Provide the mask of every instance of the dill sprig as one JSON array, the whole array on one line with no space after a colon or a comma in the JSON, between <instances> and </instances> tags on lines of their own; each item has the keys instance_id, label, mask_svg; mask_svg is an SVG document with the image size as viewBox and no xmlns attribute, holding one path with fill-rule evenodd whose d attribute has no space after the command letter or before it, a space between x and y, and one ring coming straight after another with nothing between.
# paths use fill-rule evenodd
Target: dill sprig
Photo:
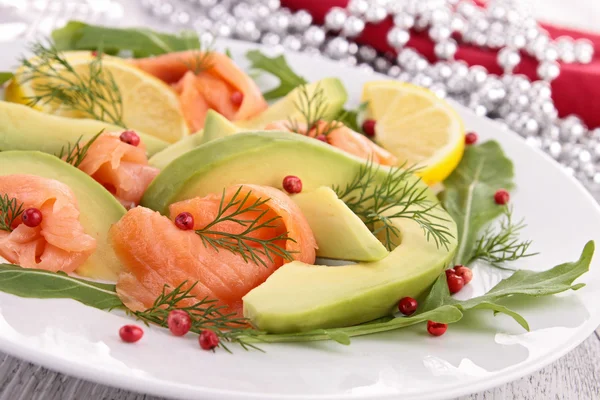
<instances>
[{"instance_id":1,"label":"dill sprig","mask_svg":"<svg viewBox=\"0 0 600 400\"><path fill-rule=\"evenodd\" d=\"M196 75L198 75L203 72L213 67L214 63L213 59L214 43L214 39L211 41L206 43L200 42L199 48L195 49L189 44L186 44L189 50L192 50L193 56L191 60L182 60L186 67Z\"/></svg>"},{"instance_id":2,"label":"dill sprig","mask_svg":"<svg viewBox=\"0 0 600 400\"><path fill-rule=\"evenodd\" d=\"M267 198L258 198L253 201L249 200L253 191L248 191L245 195L241 195L242 186L240 186L229 201L225 204L225 190L219 204L219 208L215 219L202 228L196 231L205 246L209 246L218 251L220 247L233 253L241 255L245 262L249 261L268 267L262 257L267 257L269 261L274 262L273 256L279 256L288 261L293 260L292 253L277 243L281 241L288 241L295 242L294 238L288 237L288 231L271 238L265 239L251 236L251 234L264 228L275 228L279 226L275 223L280 220L282 216L277 216L270 218L265 218L270 209L263 206L271 199ZM233 222L245 228L241 233L231 233L218 230L215 226L226 221ZM256 216L251 219L243 219L245 213L251 213Z\"/></svg>"},{"instance_id":3,"label":"dill sprig","mask_svg":"<svg viewBox=\"0 0 600 400\"><path fill-rule=\"evenodd\" d=\"M517 222L513 222L512 207L506 207L503 218L498 229L492 227L488 227L476 244L476 249L470 262L477 260L483 260L496 267L503 268L500 264L507 262L515 261L519 259L533 256L539 254L527 252L532 242L531 240L521 240L519 236L522 229L526 227L523 219Z\"/></svg>"},{"instance_id":4,"label":"dill sprig","mask_svg":"<svg viewBox=\"0 0 600 400\"><path fill-rule=\"evenodd\" d=\"M415 179L411 182L410 177L419 169L414 167L405 168L405 165L390 170L383 180L377 182L376 175L380 167L371 160L368 160L359 170L351 182L344 188L338 186L332 187L338 196L354 213L360 217L373 234L383 237L382 241L388 250L392 250L396 246L395 239L399 238L400 231L392 223L393 219L403 218L412 219L420 225L428 241L433 240L438 248L443 245L447 250L452 234L443 224L446 219L437 215L434 211L439 205L428 200L426 187L419 188L419 180Z\"/></svg>"},{"instance_id":5,"label":"dill sprig","mask_svg":"<svg viewBox=\"0 0 600 400\"><path fill-rule=\"evenodd\" d=\"M192 322L190 331L199 334L204 330L210 330L216 333L219 338L219 346L231 353L226 344L237 344L246 350L253 349L262 350L244 339L262 333L248 328L249 321L245 318L240 318L234 313L225 313L226 306L216 304L217 300L205 298L198 300L191 292L198 283L189 284L185 281L170 291L168 285L164 285L162 292L156 299L151 307L146 310L130 313L146 324L152 323L163 327L168 328L167 317L172 310L181 310L189 314Z\"/></svg>"},{"instance_id":6,"label":"dill sprig","mask_svg":"<svg viewBox=\"0 0 600 400\"><path fill-rule=\"evenodd\" d=\"M119 89L111 72L103 69L102 60L103 56L101 47L96 56L88 65L87 71L79 73L53 45L47 46L39 42L32 45L33 58L21 60L25 70L19 79L22 84L33 80L33 88L36 94L27 98L31 106L56 102L66 109L80 112L91 118L109 122L124 127L123 116L123 100Z\"/></svg>"},{"instance_id":7,"label":"dill sprig","mask_svg":"<svg viewBox=\"0 0 600 400\"><path fill-rule=\"evenodd\" d=\"M325 122L325 118L328 106L325 91L318 83L312 95L308 91L307 84L298 86L298 100L293 103L296 109L300 114L301 120L288 118L288 124L291 131L297 133L307 135L313 128L315 137L322 135L326 136L336 129L342 127L344 123L334 120ZM306 124L306 131L304 131L302 124Z\"/></svg>"},{"instance_id":8,"label":"dill sprig","mask_svg":"<svg viewBox=\"0 0 600 400\"><path fill-rule=\"evenodd\" d=\"M12 232L12 225L15 220L23 213L23 204L18 202L17 198L11 198L6 194L0 197L0 230Z\"/></svg>"},{"instance_id":9,"label":"dill sprig","mask_svg":"<svg viewBox=\"0 0 600 400\"><path fill-rule=\"evenodd\" d=\"M98 138L104 131L103 129L92 137L86 144L82 146L81 143L83 136L80 136L78 140L74 144L68 143L65 149L64 145L56 156L61 159L75 167L78 167L85 158L90 147Z\"/></svg>"}]
</instances>

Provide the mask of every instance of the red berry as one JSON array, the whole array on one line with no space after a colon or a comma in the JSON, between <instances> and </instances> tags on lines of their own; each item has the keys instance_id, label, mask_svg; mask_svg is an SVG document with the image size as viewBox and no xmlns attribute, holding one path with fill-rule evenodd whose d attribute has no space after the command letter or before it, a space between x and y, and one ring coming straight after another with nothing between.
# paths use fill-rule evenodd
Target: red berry
<instances>
[{"instance_id":1,"label":"red berry","mask_svg":"<svg viewBox=\"0 0 600 400\"><path fill-rule=\"evenodd\" d=\"M445 270L445 273L447 278L452 275L456 275L456 271L452 268Z\"/></svg>"},{"instance_id":2,"label":"red berry","mask_svg":"<svg viewBox=\"0 0 600 400\"><path fill-rule=\"evenodd\" d=\"M375 129L376 121L372 119L367 119L363 122L362 127L362 129L366 136L370 137L374 137L375 135Z\"/></svg>"},{"instance_id":3,"label":"red berry","mask_svg":"<svg viewBox=\"0 0 600 400\"><path fill-rule=\"evenodd\" d=\"M282 183L284 190L291 194L298 193L302 192L302 181L296 176L289 175L284 178Z\"/></svg>"},{"instance_id":4,"label":"red berry","mask_svg":"<svg viewBox=\"0 0 600 400\"><path fill-rule=\"evenodd\" d=\"M95 50L93 51L91 51L91 53L92 57L96 57L98 56L98 52Z\"/></svg>"},{"instance_id":5,"label":"red berry","mask_svg":"<svg viewBox=\"0 0 600 400\"><path fill-rule=\"evenodd\" d=\"M461 277L463 280L465 285L469 283L472 279L473 277L473 273L471 269L462 265L458 265L454 267L454 268L456 275Z\"/></svg>"},{"instance_id":6,"label":"red berry","mask_svg":"<svg viewBox=\"0 0 600 400\"><path fill-rule=\"evenodd\" d=\"M405 297L400 300L398 307L399 311L403 314L409 316L407 315L412 315L416 310L418 306L418 305L417 301L413 298L409 297Z\"/></svg>"},{"instance_id":7,"label":"red berry","mask_svg":"<svg viewBox=\"0 0 600 400\"><path fill-rule=\"evenodd\" d=\"M193 229L194 225L194 218L192 214L188 212L183 212L179 214L176 217L174 222L177 227L178 228L182 230L189 230Z\"/></svg>"},{"instance_id":8,"label":"red berry","mask_svg":"<svg viewBox=\"0 0 600 400\"><path fill-rule=\"evenodd\" d=\"M203 330L200 334L199 339L199 343L201 348L205 350L211 350L217 347L219 343L219 339L217 335L214 331L210 330Z\"/></svg>"},{"instance_id":9,"label":"red berry","mask_svg":"<svg viewBox=\"0 0 600 400\"><path fill-rule=\"evenodd\" d=\"M144 332L141 328L135 325L125 325L119 329L119 335L123 341L128 343L132 343L136 342L142 338Z\"/></svg>"},{"instance_id":10,"label":"red berry","mask_svg":"<svg viewBox=\"0 0 600 400\"><path fill-rule=\"evenodd\" d=\"M431 321L427 321L427 329L429 333L433 336L440 336L444 334L447 330L448 325L443 323L439 323Z\"/></svg>"},{"instance_id":11,"label":"red berry","mask_svg":"<svg viewBox=\"0 0 600 400\"><path fill-rule=\"evenodd\" d=\"M325 135L321 134L317 136L316 139L321 141L325 143L328 143L327 137Z\"/></svg>"},{"instance_id":12,"label":"red berry","mask_svg":"<svg viewBox=\"0 0 600 400\"><path fill-rule=\"evenodd\" d=\"M474 144L476 143L478 139L478 135L477 134L473 132L470 132L465 135L465 144L470 145Z\"/></svg>"},{"instance_id":13,"label":"red berry","mask_svg":"<svg viewBox=\"0 0 600 400\"><path fill-rule=\"evenodd\" d=\"M25 225L29 227L36 227L40 225L42 221L43 217L41 211L36 208L28 208L23 211L22 216L22 220Z\"/></svg>"},{"instance_id":14,"label":"red berry","mask_svg":"<svg viewBox=\"0 0 600 400\"><path fill-rule=\"evenodd\" d=\"M510 198L510 196L509 192L504 189L500 189L498 190L497 190L494 196L494 199L497 205L504 205L508 203Z\"/></svg>"},{"instance_id":15,"label":"red berry","mask_svg":"<svg viewBox=\"0 0 600 400\"><path fill-rule=\"evenodd\" d=\"M191 325L191 320L190 315L186 312L182 310L172 310L168 315L167 321L168 327L172 334L176 336L182 336L189 332Z\"/></svg>"},{"instance_id":16,"label":"red berry","mask_svg":"<svg viewBox=\"0 0 600 400\"><path fill-rule=\"evenodd\" d=\"M123 132L122 132L120 136L120 140L123 142L133 146L138 146L140 142L140 138L135 131L127 130Z\"/></svg>"},{"instance_id":17,"label":"red berry","mask_svg":"<svg viewBox=\"0 0 600 400\"><path fill-rule=\"evenodd\" d=\"M234 106L240 106L242 103L244 98L244 94L241 92L239 91L235 91L231 94L230 99Z\"/></svg>"},{"instance_id":18,"label":"red berry","mask_svg":"<svg viewBox=\"0 0 600 400\"><path fill-rule=\"evenodd\" d=\"M447 281L449 290L451 294L454 294L458 292L464 287L465 283L462 277L455 274L452 275L448 276L447 277Z\"/></svg>"}]
</instances>

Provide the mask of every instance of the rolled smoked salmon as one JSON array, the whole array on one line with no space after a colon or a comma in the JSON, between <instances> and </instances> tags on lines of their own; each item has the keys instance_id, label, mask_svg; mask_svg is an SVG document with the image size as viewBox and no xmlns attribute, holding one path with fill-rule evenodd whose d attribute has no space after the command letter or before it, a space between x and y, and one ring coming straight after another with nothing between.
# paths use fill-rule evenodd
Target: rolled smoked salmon
<instances>
[{"instance_id":1,"label":"rolled smoked salmon","mask_svg":"<svg viewBox=\"0 0 600 400\"><path fill-rule=\"evenodd\" d=\"M33 175L6 175L0 177L0 195L17 199L18 203L23 204L23 209L34 207L40 210L42 214L42 223L36 227L29 227L22 223L20 217L15 221L17 225L12 232L0 231L0 255L10 262L26 268L36 268L55 272L60 271L69 273L80 267L96 249L96 239L85 233L79 219L79 212L76 197L68 186L58 181Z\"/></svg>"},{"instance_id":2,"label":"rolled smoked salmon","mask_svg":"<svg viewBox=\"0 0 600 400\"><path fill-rule=\"evenodd\" d=\"M117 293L126 306L133 311L143 310L151 306L166 284L173 288L185 282L191 283L198 282L191 292L198 301L204 298L214 299L231 310L241 314L242 297L252 289L263 282L286 261L279 257L259 256L265 265L244 260L242 256L221 248L217 249L205 245L199 235L193 230L180 230L170 219L144 207L136 207L128 212L120 221L111 228L110 236L117 255L124 265L125 271L120 274L117 284ZM263 217L282 216L272 223L273 228L265 228L255 232L256 237L273 238L282 233L288 232L288 236L294 240L286 241L280 245L292 254L293 259L313 264L315 260L316 241L306 219L296 204L285 193L273 188L254 185L242 185L241 196L251 191L248 201L252 202L258 198L271 199L260 207L269 212ZM170 208L172 220L182 211L190 212L194 217L194 229L199 229L215 219L221 198L221 193L200 198L195 198L172 204ZM230 233L239 233L243 227L235 223L223 222L210 229ZM225 203L233 196L240 186L227 188L225 195ZM240 219L254 219L257 215L253 212L239 215Z\"/></svg>"}]
</instances>

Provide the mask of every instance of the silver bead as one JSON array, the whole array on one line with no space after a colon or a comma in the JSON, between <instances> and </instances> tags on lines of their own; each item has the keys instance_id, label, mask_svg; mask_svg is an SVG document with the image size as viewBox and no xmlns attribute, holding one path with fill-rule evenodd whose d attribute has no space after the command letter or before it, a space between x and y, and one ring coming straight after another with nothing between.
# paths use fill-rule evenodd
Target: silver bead
<instances>
[{"instance_id":1,"label":"silver bead","mask_svg":"<svg viewBox=\"0 0 600 400\"><path fill-rule=\"evenodd\" d=\"M555 61L558 59L559 55L557 47L553 44L548 44L541 50L540 51L536 56L540 61Z\"/></svg>"},{"instance_id":2,"label":"silver bead","mask_svg":"<svg viewBox=\"0 0 600 400\"><path fill-rule=\"evenodd\" d=\"M394 25L401 29L406 29L406 30L410 29L414 26L415 22L415 18L411 15L410 14L400 13L402 14L397 14L394 18Z\"/></svg>"},{"instance_id":3,"label":"silver bead","mask_svg":"<svg viewBox=\"0 0 600 400\"><path fill-rule=\"evenodd\" d=\"M429 32L429 37L435 42L439 42L444 41L450 38L452 32L451 31L448 27L441 25L435 25L430 27Z\"/></svg>"},{"instance_id":4,"label":"silver bead","mask_svg":"<svg viewBox=\"0 0 600 400\"><path fill-rule=\"evenodd\" d=\"M432 68L432 74L439 80L445 81L451 77L453 73L453 70L449 63L442 61L441 62L435 63Z\"/></svg>"},{"instance_id":5,"label":"silver bead","mask_svg":"<svg viewBox=\"0 0 600 400\"><path fill-rule=\"evenodd\" d=\"M369 7L369 2L366 0L350 0L346 7L351 14L358 15L362 15L364 14L368 11Z\"/></svg>"},{"instance_id":6,"label":"silver bead","mask_svg":"<svg viewBox=\"0 0 600 400\"><path fill-rule=\"evenodd\" d=\"M289 35L285 37L284 37L282 41L282 45L286 48L295 51L299 51L302 47L302 41L300 37L295 35Z\"/></svg>"},{"instance_id":7,"label":"silver bead","mask_svg":"<svg viewBox=\"0 0 600 400\"><path fill-rule=\"evenodd\" d=\"M505 7L503 5L496 2L491 2L487 9L486 8L487 13L491 18L499 20L504 20L506 17L507 11Z\"/></svg>"},{"instance_id":8,"label":"silver bead","mask_svg":"<svg viewBox=\"0 0 600 400\"><path fill-rule=\"evenodd\" d=\"M224 38L227 38L233 35L233 31L232 27L225 22L223 21L218 20L214 22L212 27L212 31L216 36Z\"/></svg>"},{"instance_id":9,"label":"silver bead","mask_svg":"<svg viewBox=\"0 0 600 400\"><path fill-rule=\"evenodd\" d=\"M241 2L237 4L232 8L232 15L239 19L246 18L247 18L250 13L250 5L247 3Z\"/></svg>"},{"instance_id":10,"label":"silver bead","mask_svg":"<svg viewBox=\"0 0 600 400\"><path fill-rule=\"evenodd\" d=\"M397 49L403 47L407 43L410 38L409 31L401 29L397 27L394 27L388 31L387 38L388 43L393 47Z\"/></svg>"},{"instance_id":11,"label":"silver bead","mask_svg":"<svg viewBox=\"0 0 600 400\"><path fill-rule=\"evenodd\" d=\"M526 136L529 136L538 135L540 129L539 124L534 118L529 118L525 123L523 127L523 131Z\"/></svg>"},{"instance_id":12,"label":"silver bead","mask_svg":"<svg viewBox=\"0 0 600 400\"><path fill-rule=\"evenodd\" d=\"M388 75L395 78L399 77L401 72L401 68L400 67L396 65L392 65L389 69L388 71Z\"/></svg>"},{"instance_id":13,"label":"silver bead","mask_svg":"<svg viewBox=\"0 0 600 400\"><path fill-rule=\"evenodd\" d=\"M541 148L542 144L542 142L541 138L534 136L528 136L525 141L526 143L532 147L539 148Z\"/></svg>"},{"instance_id":14,"label":"silver bead","mask_svg":"<svg viewBox=\"0 0 600 400\"><path fill-rule=\"evenodd\" d=\"M469 72L469 68L468 64L464 61L460 60L459 61L453 62L451 66L453 72L453 76L457 76L462 78L466 78Z\"/></svg>"},{"instance_id":15,"label":"silver bead","mask_svg":"<svg viewBox=\"0 0 600 400\"><path fill-rule=\"evenodd\" d=\"M220 20L222 16L229 14L227 8L222 5L218 4L216 4L216 5L208 10L208 16L213 20Z\"/></svg>"},{"instance_id":16,"label":"silver bead","mask_svg":"<svg viewBox=\"0 0 600 400\"><path fill-rule=\"evenodd\" d=\"M341 37L335 37L326 45L326 51L329 56L335 59L340 59L348 54L348 42L345 38Z\"/></svg>"},{"instance_id":17,"label":"silver bead","mask_svg":"<svg viewBox=\"0 0 600 400\"><path fill-rule=\"evenodd\" d=\"M591 161L592 157L591 153L587 150L586 149L582 149L578 156L578 159L580 163L585 164L589 163Z\"/></svg>"},{"instance_id":18,"label":"silver bead","mask_svg":"<svg viewBox=\"0 0 600 400\"><path fill-rule=\"evenodd\" d=\"M339 7L332 7L327 13L325 17L325 25L327 29L335 31L339 30L343 27L347 17L345 10Z\"/></svg>"},{"instance_id":19,"label":"silver bead","mask_svg":"<svg viewBox=\"0 0 600 400\"><path fill-rule=\"evenodd\" d=\"M507 46L517 49L521 49L525 47L527 43L527 39L524 35L519 33L514 33L516 34L509 35L506 42Z\"/></svg>"},{"instance_id":20,"label":"silver bead","mask_svg":"<svg viewBox=\"0 0 600 400\"><path fill-rule=\"evenodd\" d=\"M376 71L381 72L387 72L390 67L390 63L386 58L382 57L377 57L374 62L374 67Z\"/></svg>"},{"instance_id":21,"label":"silver bead","mask_svg":"<svg viewBox=\"0 0 600 400\"><path fill-rule=\"evenodd\" d=\"M540 34L534 38L526 45L526 49L529 54L537 56L543 52L547 46L550 40L548 36Z\"/></svg>"},{"instance_id":22,"label":"silver bead","mask_svg":"<svg viewBox=\"0 0 600 400\"><path fill-rule=\"evenodd\" d=\"M440 42L435 45L434 51L436 55L439 59L452 59L457 51L457 45L456 41L452 39L448 39L447 41Z\"/></svg>"},{"instance_id":23,"label":"silver bead","mask_svg":"<svg viewBox=\"0 0 600 400\"><path fill-rule=\"evenodd\" d=\"M510 72L520 63L521 59L519 52L508 47L501 49L498 53L497 57L498 63L504 70Z\"/></svg>"},{"instance_id":24,"label":"silver bead","mask_svg":"<svg viewBox=\"0 0 600 400\"><path fill-rule=\"evenodd\" d=\"M281 43L281 38L278 34L271 32L266 32L261 39L261 43L262 43L269 46L275 46Z\"/></svg>"},{"instance_id":25,"label":"silver bead","mask_svg":"<svg viewBox=\"0 0 600 400\"><path fill-rule=\"evenodd\" d=\"M425 74L420 73L414 76L413 82L417 85L428 88L429 87L433 84L433 79Z\"/></svg>"},{"instance_id":26,"label":"silver bead","mask_svg":"<svg viewBox=\"0 0 600 400\"><path fill-rule=\"evenodd\" d=\"M445 87L443 84L439 83L433 83L430 87L429 89L440 98L444 98L447 96L447 92Z\"/></svg>"},{"instance_id":27,"label":"silver bead","mask_svg":"<svg viewBox=\"0 0 600 400\"><path fill-rule=\"evenodd\" d=\"M466 78L454 75L450 77L446 83L447 88L448 92L453 93L457 93L465 91L467 88Z\"/></svg>"},{"instance_id":28,"label":"silver bead","mask_svg":"<svg viewBox=\"0 0 600 400\"><path fill-rule=\"evenodd\" d=\"M467 76L467 79L472 88L478 87L486 81L488 77L488 72L486 68L482 66L475 65L469 68L469 72Z\"/></svg>"},{"instance_id":29,"label":"silver bead","mask_svg":"<svg viewBox=\"0 0 600 400\"><path fill-rule=\"evenodd\" d=\"M343 58L341 61L345 64L353 67L357 65L358 65L358 61L357 57L353 56L350 56Z\"/></svg>"},{"instance_id":30,"label":"silver bead","mask_svg":"<svg viewBox=\"0 0 600 400\"><path fill-rule=\"evenodd\" d=\"M600 127L594 129L589 132L589 136L591 140L596 140L600 142Z\"/></svg>"},{"instance_id":31,"label":"silver bead","mask_svg":"<svg viewBox=\"0 0 600 400\"><path fill-rule=\"evenodd\" d=\"M181 10L180 10L171 15L170 20L173 23L177 25L187 25L190 21L190 16L188 12Z\"/></svg>"},{"instance_id":32,"label":"silver bead","mask_svg":"<svg viewBox=\"0 0 600 400\"><path fill-rule=\"evenodd\" d=\"M567 116L560 124L560 139L564 141L576 142L580 140L585 134L586 128L579 118L575 116Z\"/></svg>"},{"instance_id":33,"label":"silver bead","mask_svg":"<svg viewBox=\"0 0 600 400\"><path fill-rule=\"evenodd\" d=\"M456 16L453 16L450 22L450 29L454 32L461 33L461 34L465 32L466 24L465 20L460 16L458 15L454 15Z\"/></svg>"},{"instance_id":34,"label":"silver bead","mask_svg":"<svg viewBox=\"0 0 600 400\"><path fill-rule=\"evenodd\" d=\"M277 33L281 34L286 33L290 23L290 20L288 16L282 13L272 13L267 19L267 24L268 30Z\"/></svg>"},{"instance_id":35,"label":"silver bead","mask_svg":"<svg viewBox=\"0 0 600 400\"><path fill-rule=\"evenodd\" d=\"M436 25L449 25L451 18L451 14L448 8L439 7L439 6L432 5L432 9L430 19L431 24Z\"/></svg>"},{"instance_id":36,"label":"silver bead","mask_svg":"<svg viewBox=\"0 0 600 400\"><path fill-rule=\"evenodd\" d=\"M358 50L358 55L362 60L366 62L370 62L374 60L375 59L377 55L377 51L372 47L371 46L363 45Z\"/></svg>"},{"instance_id":37,"label":"silver bead","mask_svg":"<svg viewBox=\"0 0 600 400\"><path fill-rule=\"evenodd\" d=\"M193 23L193 28L198 32L202 32L213 29L213 21L209 18L205 16L201 15L199 15L195 20ZM219 34L213 30L213 32L217 35Z\"/></svg>"},{"instance_id":38,"label":"silver bead","mask_svg":"<svg viewBox=\"0 0 600 400\"><path fill-rule=\"evenodd\" d=\"M560 142L555 141L551 141L547 149L547 150L551 157L555 159L559 159L561 157L562 151L562 146Z\"/></svg>"},{"instance_id":39,"label":"silver bead","mask_svg":"<svg viewBox=\"0 0 600 400\"><path fill-rule=\"evenodd\" d=\"M198 0L198 4L202 7L207 8L216 6L218 2L218 0Z\"/></svg>"},{"instance_id":40,"label":"silver bead","mask_svg":"<svg viewBox=\"0 0 600 400\"><path fill-rule=\"evenodd\" d=\"M552 94L551 86L548 82L540 81L536 81L531 84L531 94L532 98L545 99L550 99Z\"/></svg>"},{"instance_id":41,"label":"silver bead","mask_svg":"<svg viewBox=\"0 0 600 400\"><path fill-rule=\"evenodd\" d=\"M362 72L369 73L373 73L374 71L372 67L368 64L367 63L363 63L358 66L358 67Z\"/></svg>"},{"instance_id":42,"label":"silver bead","mask_svg":"<svg viewBox=\"0 0 600 400\"><path fill-rule=\"evenodd\" d=\"M574 48L575 56L577 62L586 64L591 62L593 58L594 52L594 48L593 44L590 40L586 39L578 39L575 44L575 50Z\"/></svg>"},{"instance_id":43,"label":"silver bead","mask_svg":"<svg viewBox=\"0 0 600 400\"><path fill-rule=\"evenodd\" d=\"M387 12L385 8L380 6L371 6L367 11L365 15L365 18L367 22L374 23L378 23L384 20L387 16Z\"/></svg>"},{"instance_id":44,"label":"silver bead","mask_svg":"<svg viewBox=\"0 0 600 400\"><path fill-rule=\"evenodd\" d=\"M281 8L280 0L262 0L263 3L269 7L269 9L273 11L277 10Z\"/></svg>"},{"instance_id":45,"label":"silver bead","mask_svg":"<svg viewBox=\"0 0 600 400\"><path fill-rule=\"evenodd\" d=\"M558 141L560 136L560 129L558 126L554 125L549 125L551 126L547 126L543 131L542 134L551 140Z\"/></svg>"},{"instance_id":46,"label":"silver bead","mask_svg":"<svg viewBox=\"0 0 600 400\"><path fill-rule=\"evenodd\" d=\"M242 21L238 21L237 25L235 27L235 31L238 36L245 39L255 31L257 31L256 26L256 25L253 21L249 20L240 20Z\"/></svg>"},{"instance_id":47,"label":"silver bead","mask_svg":"<svg viewBox=\"0 0 600 400\"><path fill-rule=\"evenodd\" d=\"M356 55L358 53L359 47L355 42L351 42L348 46L348 54L352 55Z\"/></svg>"},{"instance_id":48,"label":"silver bead","mask_svg":"<svg viewBox=\"0 0 600 400\"><path fill-rule=\"evenodd\" d=\"M507 101L517 110L525 110L529 105L529 98L526 94L518 93L512 93L508 96Z\"/></svg>"},{"instance_id":49,"label":"silver bead","mask_svg":"<svg viewBox=\"0 0 600 400\"><path fill-rule=\"evenodd\" d=\"M354 37L360 34L364 30L365 26L365 22L360 18L356 16L350 15L346 20L343 26L342 31L342 35L349 37Z\"/></svg>"},{"instance_id":50,"label":"silver bead","mask_svg":"<svg viewBox=\"0 0 600 400\"><path fill-rule=\"evenodd\" d=\"M312 22L312 18L311 14L304 10L300 10L293 14L291 19L290 24L295 30L300 32L304 31L310 27Z\"/></svg>"},{"instance_id":51,"label":"silver bead","mask_svg":"<svg viewBox=\"0 0 600 400\"><path fill-rule=\"evenodd\" d=\"M575 56L575 48L573 39L566 36L562 36L556 39L556 45L559 55L560 60L566 63L572 63L576 61Z\"/></svg>"},{"instance_id":52,"label":"silver bead","mask_svg":"<svg viewBox=\"0 0 600 400\"><path fill-rule=\"evenodd\" d=\"M559 76L560 72L560 67L557 62L549 61L543 61L538 65L537 72L538 76L542 79L546 81L551 81L555 79Z\"/></svg>"},{"instance_id":53,"label":"silver bead","mask_svg":"<svg viewBox=\"0 0 600 400\"><path fill-rule=\"evenodd\" d=\"M251 7L251 14L253 15L253 19L256 21L262 21L266 20L269 15L270 15L271 11L266 5L259 3L255 4Z\"/></svg>"},{"instance_id":54,"label":"silver bead","mask_svg":"<svg viewBox=\"0 0 600 400\"><path fill-rule=\"evenodd\" d=\"M472 3L467 1L462 1L464 2L460 2L457 6L457 12L462 15L468 19L474 15L477 11L477 10L476 6Z\"/></svg>"},{"instance_id":55,"label":"silver bead","mask_svg":"<svg viewBox=\"0 0 600 400\"><path fill-rule=\"evenodd\" d=\"M317 26L310 26L304 33L304 39L305 43L309 46L315 47L319 47L324 41L326 36L324 30Z\"/></svg>"},{"instance_id":56,"label":"silver bead","mask_svg":"<svg viewBox=\"0 0 600 400\"><path fill-rule=\"evenodd\" d=\"M162 18L163 17L167 17L171 15L174 11L174 5L169 2L164 2L160 3L155 7L152 10L155 15Z\"/></svg>"}]
</instances>

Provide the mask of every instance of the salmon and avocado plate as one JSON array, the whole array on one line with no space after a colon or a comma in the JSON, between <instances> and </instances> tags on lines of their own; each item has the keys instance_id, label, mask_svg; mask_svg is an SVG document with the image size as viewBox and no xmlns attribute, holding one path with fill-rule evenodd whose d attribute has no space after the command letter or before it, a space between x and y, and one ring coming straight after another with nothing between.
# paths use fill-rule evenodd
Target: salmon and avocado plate
<instances>
[{"instance_id":1,"label":"salmon and avocado plate","mask_svg":"<svg viewBox=\"0 0 600 400\"><path fill-rule=\"evenodd\" d=\"M421 324L433 336L441 336L469 310L485 309L511 316L526 330L528 322L502 302L513 295L550 295L582 286L572 282L588 270L595 244L588 241L578 260L538 272L519 270L486 293L464 301L453 297L472 281L474 261L503 269L518 259L535 256L529 239L521 237L524 222L514 220L510 194L514 187L514 166L496 141L478 142L476 132L466 133L461 118L452 105L426 89L408 83L382 79L365 83L361 94L348 93L340 76L309 81L280 55L274 58L257 49L245 53L250 69L240 68L238 59L188 32L176 35L89 25L74 21L53 32L50 40L33 44L16 69L5 74L4 100L0 102L0 253L0 290L22 297L67 298L131 319L115 330L125 342L139 342L145 329L168 328L174 336L197 337L201 349L240 347L268 349L268 343L330 340L349 345L350 338ZM265 92L255 79L261 75L272 75L280 85Z\"/></svg>"}]
</instances>

